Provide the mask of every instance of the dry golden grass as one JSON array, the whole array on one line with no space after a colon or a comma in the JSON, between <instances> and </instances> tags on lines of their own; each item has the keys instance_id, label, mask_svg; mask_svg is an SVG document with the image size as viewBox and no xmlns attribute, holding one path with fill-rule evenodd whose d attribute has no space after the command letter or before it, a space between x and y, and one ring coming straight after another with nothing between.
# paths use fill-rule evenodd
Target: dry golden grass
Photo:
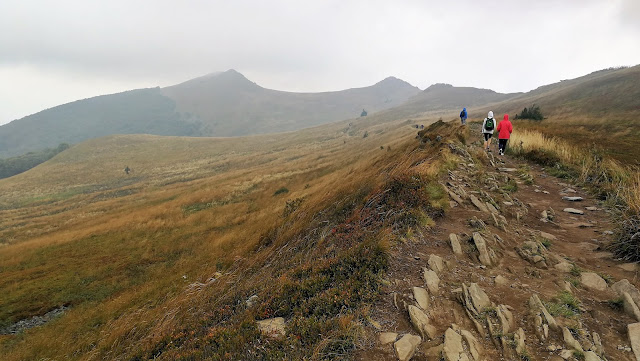
<instances>
[{"instance_id":1,"label":"dry golden grass","mask_svg":"<svg viewBox=\"0 0 640 361\"><path fill-rule=\"evenodd\" d=\"M624 189L623 188L624 194L624 198L626 199L627 203L633 212L640 215L640 172L636 172L629 181Z\"/></svg>"},{"instance_id":2,"label":"dry golden grass","mask_svg":"<svg viewBox=\"0 0 640 361\"><path fill-rule=\"evenodd\" d=\"M188 313L182 305L203 310L221 294L234 292L226 282L238 282L238 277L260 277L265 275L246 273L251 267L267 263L278 249L264 243L264 237L277 229L278 239L293 239L308 228L320 211L413 166L419 156L427 160L434 155L415 149L411 124L361 121L349 125L345 122L294 133L233 139L136 136L113 136L80 144L26 173L0 181L0 293L0 326L65 305L72 307L60 319L18 335L0 336L0 351L6 360L44 359L114 359L151 345L179 328ZM280 228L286 201L303 198L300 209L284 228ZM191 284L204 283L216 272L224 272L223 282L206 285L206 292L196 292ZM264 279L248 279L245 284L254 286L264 284ZM128 177L123 172L126 164L134 171ZM275 194L283 186L289 192Z\"/></svg>"},{"instance_id":3,"label":"dry golden grass","mask_svg":"<svg viewBox=\"0 0 640 361\"><path fill-rule=\"evenodd\" d=\"M558 140L536 131L523 130L525 131L518 131L513 133L510 142L511 147L521 147L525 152L539 149L543 149L552 152L559 157L562 161L572 163L577 161L581 157L583 152L579 151L576 147L573 147L564 142Z\"/></svg>"},{"instance_id":4,"label":"dry golden grass","mask_svg":"<svg viewBox=\"0 0 640 361\"><path fill-rule=\"evenodd\" d=\"M547 165L551 166L550 172L567 172L566 176L571 177L591 188L604 200L608 200L611 205L621 206L629 212L636 214L640 212L640 173L634 164L625 164L603 153L597 148L586 148L582 146L578 146L559 137L551 137L535 130L521 130L513 133L510 143L510 152L515 154L524 156ZM629 155L635 157L640 155L636 149Z\"/></svg>"},{"instance_id":5,"label":"dry golden grass","mask_svg":"<svg viewBox=\"0 0 640 361\"><path fill-rule=\"evenodd\" d=\"M640 260L640 244L635 236L637 234L640 217L640 171L637 165L637 160L639 155L638 148L628 148L625 157L615 157L598 146L587 147L576 145L575 140L569 141L564 139L569 135L566 130L559 132L557 137L550 137L538 131L528 130L521 130L513 134L509 153L529 159L547 166L550 174L561 177L572 179L583 185L599 198L609 208L614 211L616 225L616 229L613 241L609 246L617 258L636 262ZM611 143L609 138L601 147ZM626 163L624 159L634 159Z\"/></svg>"},{"instance_id":6,"label":"dry golden grass","mask_svg":"<svg viewBox=\"0 0 640 361\"><path fill-rule=\"evenodd\" d=\"M590 149L596 149L603 154L626 165L640 165L637 155L640 148L640 125L635 114L629 113L622 114L618 113L599 117L576 116L554 116L541 122L525 121L515 121L514 125L519 130L528 130L544 134L549 137L562 139L566 143L583 150Z\"/></svg>"}]
</instances>

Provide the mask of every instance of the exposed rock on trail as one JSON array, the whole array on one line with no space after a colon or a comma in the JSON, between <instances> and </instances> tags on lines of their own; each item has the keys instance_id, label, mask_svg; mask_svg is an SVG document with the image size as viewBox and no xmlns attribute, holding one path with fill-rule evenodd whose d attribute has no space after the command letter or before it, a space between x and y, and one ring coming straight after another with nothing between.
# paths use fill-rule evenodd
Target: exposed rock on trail
<instances>
[{"instance_id":1,"label":"exposed rock on trail","mask_svg":"<svg viewBox=\"0 0 640 361\"><path fill-rule=\"evenodd\" d=\"M457 235L452 233L452 234L449 235L450 242L452 250L455 255L463 255L462 250L459 239L458 239Z\"/></svg>"},{"instance_id":2,"label":"exposed rock on trail","mask_svg":"<svg viewBox=\"0 0 640 361\"><path fill-rule=\"evenodd\" d=\"M417 347L422 341L420 337L415 335L405 334L399 341L395 342L394 347L397 354L398 360L403 361L407 361L411 359L414 354Z\"/></svg>"},{"instance_id":3,"label":"exposed rock on trail","mask_svg":"<svg viewBox=\"0 0 640 361\"><path fill-rule=\"evenodd\" d=\"M636 286L638 266L618 263L605 248L612 235L606 232L611 228L609 216L595 200L578 187L553 178L538 166L505 156L497 157L484 151L477 144L465 145L454 143L442 147L458 157L458 165L444 174L440 181L452 205L434 227L417 230L411 241L392 245L391 271L384 277L392 281L382 290L386 294L372 310L373 317L382 321L383 331L404 334L402 354L394 347L375 338L375 347L356 353L359 360L544 360L576 360L625 361L640 360L640 292ZM420 341L408 342L411 333L420 333ZM568 203L585 207L568 208ZM426 145L437 149L438 145L430 142Z\"/></svg>"},{"instance_id":4,"label":"exposed rock on trail","mask_svg":"<svg viewBox=\"0 0 640 361\"><path fill-rule=\"evenodd\" d=\"M592 272L585 272L581 274L581 278L580 280L582 285L586 288L601 291L607 290L607 284L605 280L597 274Z\"/></svg>"}]
</instances>

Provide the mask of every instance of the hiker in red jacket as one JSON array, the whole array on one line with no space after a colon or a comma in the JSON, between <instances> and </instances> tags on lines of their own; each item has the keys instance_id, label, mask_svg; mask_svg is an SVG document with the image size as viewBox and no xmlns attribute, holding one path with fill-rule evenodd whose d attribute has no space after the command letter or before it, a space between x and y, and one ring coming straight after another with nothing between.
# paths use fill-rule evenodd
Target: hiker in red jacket
<instances>
[{"instance_id":1,"label":"hiker in red jacket","mask_svg":"<svg viewBox=\"0 0 640 361\"><path fill-rule=\"evenodd\" d=\"M507 143L513 130L512 124L509 120L508 114L505 114L503 120L499 123L497 128L499 141L499 155L503 155L506 148Z\"/></svg>"}]
</instances>

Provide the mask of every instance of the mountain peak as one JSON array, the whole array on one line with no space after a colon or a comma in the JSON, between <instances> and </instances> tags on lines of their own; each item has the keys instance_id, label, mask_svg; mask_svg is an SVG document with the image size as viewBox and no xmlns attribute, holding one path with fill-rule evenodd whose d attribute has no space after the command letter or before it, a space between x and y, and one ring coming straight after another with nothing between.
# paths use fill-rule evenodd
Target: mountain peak
<instances>
[{"instance_id":1,"label":"mountain peak","mask_svg":"<svg viewBox=\"0 0 640 361\"><path fill-rule=\"evenodd\" d=\"M244 77L242 74L234 69L229 69L225 71L216 71L202 76L199 78L212 78L220 76L240 76Z\"/></svg>"},{"instance_id":2,"label":"mountain peak","mask_svg":"<svg viewBox=\"0 0 640 361\"><path fill-rule=\"evenodd\" d=\"M405 87L417 88L409 83L401 79L397 78L393 76L390 76L380 81L373 86L377 87L396 88L407 88Z\"/></svg>"},{"instance_id":3,"label":"mountain peak","mask_svg":"<svg viewBox=\"0 0 640 361\"><path fill-rule=\"evenodd\" d=\"M450 84L444 83L437 83L428 87L425 91L432 90L436 90L449 89L454 88L454 86Z\"/></svg>"},{"instance_id":4,"label":"mountain peak","mask_svg":"<svg viewBox=\"0 0 640 361\"><path fill-rule=\"evenodd\" d=\"M396 82L405 82L400 79L393 76L390 76L386 78L379 82L378 83Z\"/></svg>"},{"instance_id":5,"label":"mountain peak","mask_svg":"<svg viewBox=\"0 0 640 361\"><path fill-rule=\"evenodd\" d=\"M261 88L260 86L246 78L244 75L233 69L220 72L215 72L193 79L187 81L164 89L170 93L171 89L186 87L192 88L207 87L207 88L216 87L227 90L232 89L240 90L241 89L248 90Z\"/></svg>"}]
</instances>

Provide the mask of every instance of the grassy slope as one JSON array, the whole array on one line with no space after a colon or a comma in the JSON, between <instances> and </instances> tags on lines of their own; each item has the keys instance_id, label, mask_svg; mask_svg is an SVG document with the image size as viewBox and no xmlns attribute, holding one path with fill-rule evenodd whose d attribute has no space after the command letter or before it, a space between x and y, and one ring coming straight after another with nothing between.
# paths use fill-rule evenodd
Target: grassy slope
<instances>
[{"instance_id":1,"label":"grassy slope","mask_svg":"<svg viewBox=\"0 0 640 361\"><path fill-rule=\"evenodd\" d=\"M581 147L599 148L602 152L628 164L638 165L638 150L640 146L640 89L640 65L629 68L598 71L583 77L545 86L507 101L483 107L477 110L482 116L491 108L496 114L509 113L512 117L524 108L535 104L540 106L546 119L541 122L515 120L514 124L515 128L534 130L552 136L557 136L574 145Z\"/></svg>"},{"instance_id":2,"label":"grassy slope","mask_svg":"<svg viewBox=\"0 0 640 361\"><path fill-rule=\"evenodd\" d=\"M204 282L218 270L233 279L247 271L248 283L235 283L233 291L221 282L207 291L208 302L222 302L215 294L231 294L231 299L241 299L264 283L264 279L248 272L254 266L266 263L275 250L275 243L293 239L315 222L322 227L335 226L342 215L334 206L355 194L365 195L387 176L380 172L380 167L394 168L414 136L412 128L394 123L378 125L359 119L349 126L344 123L301 132L237 139L140 136L112 136L80 144L26 173L0 181L0 191L3 195L0 214L0 292L5 296L0 301L0 322L5 325L67 304L72 309L59 320L16 336L0 336L1 350L8 360L51 358L91 359L148 352L180 328L183 322L167 321L166 306L178 313L182 302L201 302L185 294L188 284ZM283 222L282 214L287 200L303 199L304 212L274 238L268 233ZM322 209L332 209L337 218L332 224L319 223L322 219L313 220ZM284 270L306 261L294 251L282 266ZM192 319L190 325L195 331L201 319ZM128 177L124 173L125 164L134 170ZM135 340L149 342L147 346L135 346ZM289 193L274 194L284 186ZM345 254L344 259L362 256ZM312 269L325 267L311 264Z\"/></svg>"}]
</instances>

